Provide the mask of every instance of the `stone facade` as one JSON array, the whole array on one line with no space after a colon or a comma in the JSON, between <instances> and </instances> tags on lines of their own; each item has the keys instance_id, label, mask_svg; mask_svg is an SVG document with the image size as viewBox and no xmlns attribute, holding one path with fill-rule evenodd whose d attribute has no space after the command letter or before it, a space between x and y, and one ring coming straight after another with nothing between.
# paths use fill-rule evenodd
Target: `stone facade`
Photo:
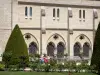
<instances>
[{"instance_id":1,"label":"stone facade","mask_svg":"<svg viewBox=\"0 0 100 75\"><path fill-rule=\"evenodd\" d=\"M41 0L4 0L0 2L0 25L0 54L2 54L3 53L8 39L12 30L16 24L18 24L22 32L26 42L27 46L29 50L36 50L37 53L42 54L46 54L50 56L53 56L59 54L59 50L60 52L62 49L63 55L66 54L67 54L70 56L78 56L77 53L78 50L80 54L82 51L84 58L90 59L92 54L93 44L93 39L95 35L94 35L98 25L100 18L100 3L99 1L83 0ZM30 6L32 9L32 15L30 15ZM27 12L27 15L24 13ZM27 10L24 9L27 8ZM75 53L76 51L76 55ZM86 53L87 51L87 55Z\"/></svg>"}]
</instances>

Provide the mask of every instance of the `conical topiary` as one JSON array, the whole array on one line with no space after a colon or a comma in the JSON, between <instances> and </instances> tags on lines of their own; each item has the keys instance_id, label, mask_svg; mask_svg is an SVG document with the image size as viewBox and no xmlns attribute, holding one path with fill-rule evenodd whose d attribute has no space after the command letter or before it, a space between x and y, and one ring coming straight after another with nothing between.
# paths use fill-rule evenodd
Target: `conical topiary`
<instances>
[{"instance_id":1,"label":"conical topiary","mask_svg":"<svg viewBox=\"0 0 100 75\"><path fill-rule=\"evenodd\" d=\"M98 26L95 36L93 48L93 51L91 61L91 65L95 65L97 69L98 67L99 69L100 63L100 24L99 22Z\"/></svg>"},{"instance_id":2,"label":"conical topiary","mask_svg":"<svg viewBox=\"0 0 100 75\"><path fill-rule=\"evenodd\" d=\"M23 37L23 35L22 35L21 31L18 25L16 25L11 34L6 46L6 45L5 52L3 53L3 60L5 63L9 63L14 65L14 64L18 64L20 61L18 61L21 58L22 59L24 58L25 60L23 60L24 61L27 63L29 58L28 56L27 46ZM22 57L24 57L22 58ZM9 58L9 59L8 59ZM22 61L22 60L21 61Z\"/></svg>"}]
</instances>

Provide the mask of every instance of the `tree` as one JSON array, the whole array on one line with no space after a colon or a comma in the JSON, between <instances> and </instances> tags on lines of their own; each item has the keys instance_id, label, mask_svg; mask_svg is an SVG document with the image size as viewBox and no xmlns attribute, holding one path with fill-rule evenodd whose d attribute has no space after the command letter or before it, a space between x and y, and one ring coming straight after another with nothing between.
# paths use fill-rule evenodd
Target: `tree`
<instances>
[{"instance_id":1,"label":"tree","mask_svg":"<svg viewBox=\"0 0 100 75\"><path fill-rule=\"evenodd\" d=\"M100 24L99 22L98 26L95 36L93 48L93 52L91 61L91 65L96 65L96 69L98 69L100 64Z\"/></svg>"},{"instance_id":2,"label":"tree","mask_svg":"<svg viewBox=\"0 0 100 75\"><path fill-rule=\"evenodd\" d=\"M20 63L20 61L23 61L24 63L27 63L29 61L29 57L28 57L28 50L27 50L27 46L24 39L23 36L19 27L17 24L13 30L8 41L6 45L5 52L3 53L3 60L5 62L5 65L6 63L10 63L12 65L13 64L13 65L19 64ZM21 57L24 57L25 59L24 60ZM9 56L10 53L10 56ZM9 58L9 59L8 59ZM7 60L8 60L8 61ZM22 63L22 62L21 63Z\"/></svg>"}]
</instances>

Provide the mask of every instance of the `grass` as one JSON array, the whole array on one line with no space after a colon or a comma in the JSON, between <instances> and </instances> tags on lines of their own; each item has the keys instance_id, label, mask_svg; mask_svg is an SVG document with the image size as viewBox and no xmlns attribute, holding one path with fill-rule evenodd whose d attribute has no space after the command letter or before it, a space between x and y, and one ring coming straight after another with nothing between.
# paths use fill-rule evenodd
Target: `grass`
<instances>
[{"instance_id":1,"label":"grass","mask_svg":"<svg viewBox=\"0 0 100 75\"><path fill-rule=\"evenodd\" d=\"M0 75L69 75L68 73L64 72L59 73L61 72L19 72L21 71L16 72L6 71L0 71ZM89 73L71 73L70 75L96 75L97 74Z\"/></svg>"}]
</instances>

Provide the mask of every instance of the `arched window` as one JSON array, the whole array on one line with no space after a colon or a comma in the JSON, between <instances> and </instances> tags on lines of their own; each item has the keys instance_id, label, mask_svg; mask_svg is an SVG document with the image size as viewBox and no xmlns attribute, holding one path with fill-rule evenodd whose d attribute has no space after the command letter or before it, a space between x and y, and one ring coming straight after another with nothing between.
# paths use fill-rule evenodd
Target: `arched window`
<instances>
[{"instance_id":1,"label":"arched window","mask_svg":"<svg viewBox=\"0 0 100 75\"><path fill-rule=\"evenodd\" d=\"M29 8L25 7L25 16L28 16L28 9Z\"/></svg>"},{"instance_id":2,"label":"arched window","mask_svg":"<svg viewBox=\"0 0 100 75\"><path fill-rule=\"evenodd\" d=\"M83 46L83 56L85 57L89 57L89 53L90 47L89 43L85 42Z\"/></svg>"},{"instance_id":3,"label":"arched window","mask_svg":"<svg viewBox=\"0 0 100 75\"><path fill-rule=\"evenodd\" d=\"M79 42L76 42L74 45L74 56L79 56L80 54L81 46Z\"/></svg>"},{"instance_id":4,"label":"arched window","mask_svg":"<svg viewBox=\"0 0 100 75\"><path fill-rule=\"evenodd\" d=\"M57 57L60 58L64 56L64 52L65 46L63 42L59 42L57 46Z\"/></svg>"},{"instance_id":5,"label":"arched window","mask_svg":"<svg viewBox=\"0 0 100 75\"><path fill-rule=\"evenodd\" d=\"M47 46L47 55L50 56L54 56L54 54L55 46L53 42L49 42Z\"/></svg>"},{"instance_id":6,"label":"arched window","mask_svg":"<svg viewBox=\"0 0 100 75\"><path fill-rule=\"evenodd\" d=\"M32 7L30 7L30 15L32 18Z\"/></svg>"},{"instance_id":7,"label":"arched window","mask_svg":"<svg viewBox=\"0 0 100 75\"><path fill-rule=\"evenodd\" d=\"M36 54L37 52L37 48L38 50L37 45L35 42L31 42L29 46L29 54Z\"/></svg>"}]
</instances>

